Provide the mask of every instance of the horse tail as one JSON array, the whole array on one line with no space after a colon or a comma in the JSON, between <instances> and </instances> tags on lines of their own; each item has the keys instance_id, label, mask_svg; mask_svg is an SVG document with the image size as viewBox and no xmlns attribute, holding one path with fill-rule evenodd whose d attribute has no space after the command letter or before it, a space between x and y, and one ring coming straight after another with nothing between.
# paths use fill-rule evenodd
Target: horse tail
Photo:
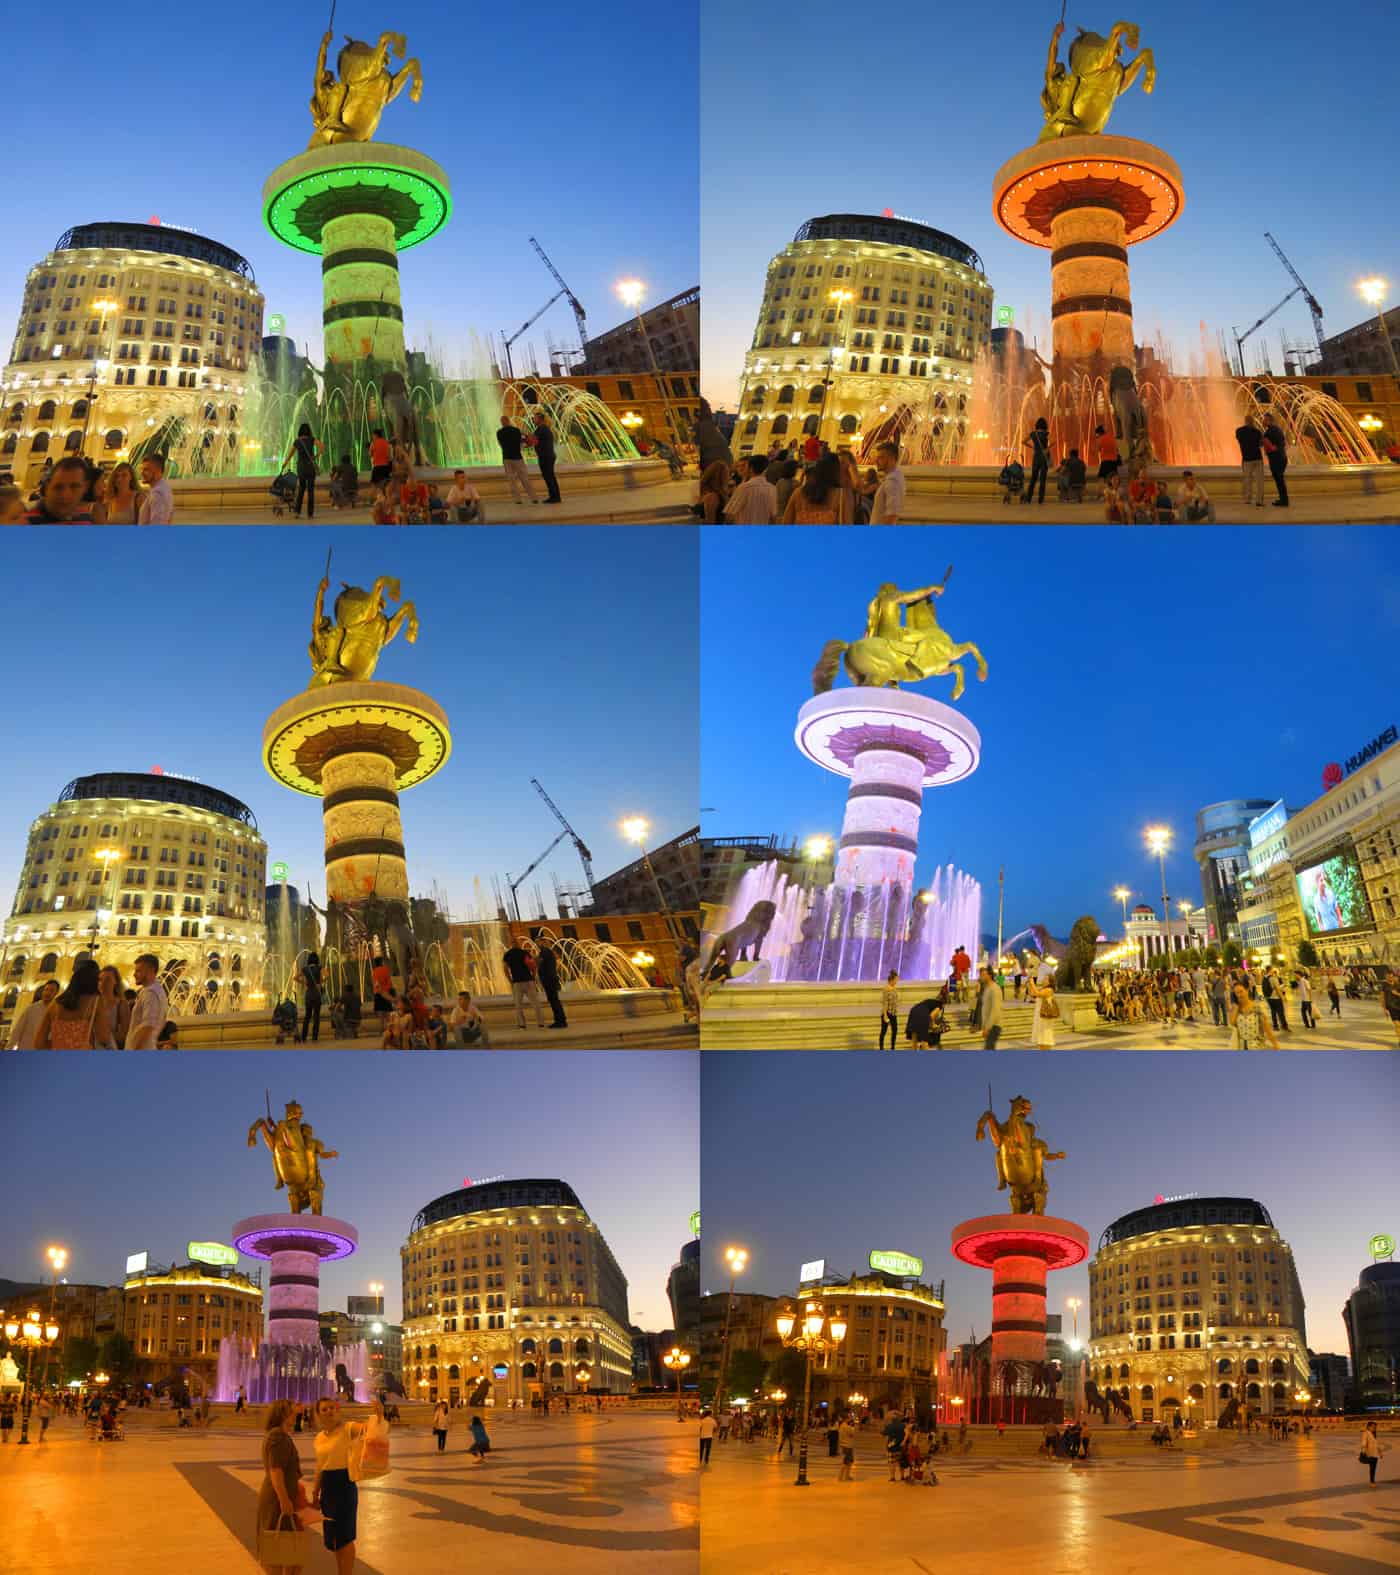
<instances>
[{"instance_id":1,"label":"horse tail","mask_svg":"<svg viewBox=\"0 0 1400 1575\"><path fill-rule=\"evenodd\" d=\"M818 694L830 691L833 686L843 654L849 655L849 647L846 642L835 640L826 643L813 672L813 693ZM847 665L847 673L854 679L854 675Z\"/></svg>"}]
</instances>

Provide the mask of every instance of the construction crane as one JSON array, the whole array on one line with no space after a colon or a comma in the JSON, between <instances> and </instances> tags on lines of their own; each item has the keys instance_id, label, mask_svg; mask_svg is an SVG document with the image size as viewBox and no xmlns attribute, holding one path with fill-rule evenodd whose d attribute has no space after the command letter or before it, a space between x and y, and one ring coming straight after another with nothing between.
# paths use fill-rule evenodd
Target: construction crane
<instances>
[{"instance_id":1,"label":"construction crane","mask_svg":"<svg viewBox=\"0 0 1400 1575\"><path fill-rule=\"evenodd\" d=\"M1272 235L1266 231L1264 236L1294 282L1294 288L1280 301L1242 334L1232 330L1235 340L1239 376L1247 376L1243 359L1242 344L1298 294L1302 294L1312 314L1319 351L1323 340L1323 316L1321 306L1303 282Z\"/></svg>"},{"instance_id":2,"label":"construction crane","mask_svg":"<svg viewBox=\"0 0 1400 1575\"><path fill-rule=\"evenodd\" d=\"M576 319L580 340L580 347L585 350L588 336L585 309L572 292L556 268L535 237L530 236L530 243L553 277L560 287L559 294L566 296Z\"/></svg>"},{"instance_id":3,"label":"construction crane","mask_svg":"<svg viewBox=\"0 0 1400 1575\"><path fill-rule=\"evenodd\" d=\"M535 859L522 875L513 880L506 876L511 898L511 906L517 921L521 918L517 897L518 888L549 856L560 843L572 834L567 828L560 832L542 854Z\"/></svg>"},{"instance_id":4,"label":"construction crane","mask_svg":"<svg viewBox=\"0 0 1400 1575\"><path fill-rule=\"evenodd\" d=\"M503 336L503 345L505 353L508 378L514 378L511 354L511 346L559 299L568 293L566 288L561 288L529 319L513 334L508 337Z\"/></svg>"},{"instance_id":5,"label":"construction crane","mask_svg":"<svg viewBox=\"0 0 1400 1575\"><path fill-rule=\"evenodd\" d=\"M594 876L591 862L591 852L571 826L537 779L531 778L531 783L564 830L563 834L571 839L580 858L584 872L587 892L591 896L594 883Z\"/></svg>"}]
</instances>

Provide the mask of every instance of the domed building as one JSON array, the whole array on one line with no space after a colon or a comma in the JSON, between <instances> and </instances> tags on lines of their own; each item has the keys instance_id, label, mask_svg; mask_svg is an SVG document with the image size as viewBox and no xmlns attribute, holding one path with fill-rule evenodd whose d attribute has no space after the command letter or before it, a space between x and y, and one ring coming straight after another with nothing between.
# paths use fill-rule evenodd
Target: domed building
<instances>
[{"instance_id":1,"label":"domed building","mask_svg":"<svg viewBox=\"0 0 1400 1575\"><path fill-rule=\"evenodd\" d=\"M1103 1232L1090 1265L1090 1329L1086 1377L1140 1421L1182 1419L1211 1425L1244 1407L1262 1416L1294 1409L1296 1392L1307 1388L1309 1373L1304 1301L1291 1250L1261 1203L1245 1197L1168 1198L1115 1219Z\"/></svg>"},{"instance_id":2,"label":"domed building","mask_svg":"<svg viewBox=\"0 0 1400 1575\"><path fill-rule=\"evenodd\" d=\"M770 263L752 345L746 356L733 446L736 455L766 452L771 444L789 446L809 435L855 451L884 432L909 434L909 424L925 421L954 447L966 430L975 355L990 338L993 292L977 252L958 239L921 222L885 215L833 214L808 220Z\"/></svg>"},{"instance_id":3,"label":"domed building","mask_svg":"<svg viewBox=\"0 0 1400 1575\"><path fill-rule=\"evenodd\" d=\"M176 1012L231 1011L262 1005L261 990L266 941L264 914L266 847L251 810L231 795L207 785L163 773L108 772L76 778L32 824L11 914L0 932L0 1015L11 1018L49 978L66 984L80 954L116 965L129 985L135 959L144 953L157 955Z\"/></svg>"}]
</instances>

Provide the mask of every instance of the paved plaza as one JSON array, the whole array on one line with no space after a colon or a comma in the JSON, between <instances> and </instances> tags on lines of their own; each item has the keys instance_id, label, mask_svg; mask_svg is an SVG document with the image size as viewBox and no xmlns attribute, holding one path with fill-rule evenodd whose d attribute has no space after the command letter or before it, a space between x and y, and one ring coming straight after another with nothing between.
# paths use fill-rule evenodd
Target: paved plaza
<instances>
[{"instance_id":1,"label":"paved plaza","mask_svg":"<svg viewBox=\"0 0 1400 1575\"><path fill-rule=\"evenodd\" d=\"M938 1486L890 1484L878 1437L862 1437L854 1483L836 1481L837 1461L827 1457L824 1435L812 1434L808 1488L795 1488L795 1461L774 1459L772 1441L720 1445L703 1479L702 1575L742 1568L768 1575L877 1575L965 1569L1008 1570L1020 1575L1076 1575L1096 1569L1126 1575L1163 1575L1307 1570L1326 1575L1381 1575L1400 1567L1400 1484L1393 1469L1371 1489L1357 1460L1358 1426L1302 1443L1211 1434L1169 1452L1096 1429L1092 1463L1044 1459L1033 1453L1034 1441L1010 1434L1000 1447L991 1435L977 1436L968 1455L937 1463Z\"/></svg>"},{"instance_id":2,"label":"paved plaza","mask_svg":"<svg viewBox=\"0 0 1400 1575\"><path fill-rule=\"evenodd\" d=\"M1079 524L1122 530L1188 529L1208 533L1213 526L1106 526L1103 506L1097 503L1063 504L1048 493L1046 504L1001 503L999 495L990 497L954 495L942 500L913 494L900 523L992 524L1019 525ZM1238 501L1224 501L1217 506L1217 525L1342 524L1380 524L1400 522L1400 489L1296 495L1288 510L1254 507Z\"/></svg>"},{"instance_id":3,"label":"paved plaza","mask_svg":"<svg viewBox=\"0 0 1400 1575\"><path fill-rule=\"evenodd\" d=\"M565 1569L591 1575L631 1570L647 1575L690 1575L698 1549L697 1426L666 1413L535 1417L487 1412L493 1447L487 1466L478 1467L466 1453L465 1413L455 1413L447 1453L440 1457L425 1423L393 1431L391 1475L361 1487L356 1575L443 1575L479 1568L495 1575ZM169 1412L137 1413L122 1443L91 1443L77 1420L57 1419L44 1445L0 1450L0 1492L6 1505L5 1568L45 1575L49 1572L142 1571L149 1575L237 1575L256 1571L255 1504L261 1477L259 1420L219 1411L209 1431L179 1430ZM334 1564L318 1539L306 1575L332 1575ZM314 1462L311 1435L294 1436L308 1479Z\"/></svg>"},{"instance_id":4,"label":"paved plaza","mask_svg":"<svg viewBox=\"0 0 1400 1575\"><path fill-rule=\"evenodd\" d=\"M577 1021L560 1030L492 1026L490 1047L472 1047L472 1054L511 1050L696 1049L699 1036L694 1024L687 1024L680 1009L631 1017L620 1014ZM181 1048L185 1050L299 1050L305 1048L289 1037L279 1046L273 1030L261 1018L252 1032L234 1022L223 1023L214 1030L207 1029L196 1019L186 1019ZM325 1022L315 1049L380 1051L381 1035L364 1022L356 1039L337 1039ZM447 1049L461 1050L453 1037Z\"/></svg>"}]
</instances>

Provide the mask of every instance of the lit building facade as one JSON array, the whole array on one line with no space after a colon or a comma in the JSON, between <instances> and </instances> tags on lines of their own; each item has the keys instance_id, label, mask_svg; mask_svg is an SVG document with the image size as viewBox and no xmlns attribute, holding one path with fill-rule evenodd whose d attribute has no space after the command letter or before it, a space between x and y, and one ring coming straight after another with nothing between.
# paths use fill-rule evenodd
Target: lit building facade
<instances>
[{"instance_id":1,"label":"lit building facade","mask_svg":"<svg viewBox=\"0 0 1400 1575\"><path fill-rule=\"evenodd\" d=\"M404 1386L410 1398L505 1405L541 1394L628 1393L631 1381L632 1347L627 1308L627 1282L600 1230L570 1187L560 1180L500 1180L466 1187L432 1201L417 1215L402 1250Z\"/></svg>"},{"instance_id":2,"label":"lit building facade","mask_svg":"<svg viewBox=\"0 0 1400 1575\"><path fill-rule=\"evenodd\" d=\"M771 445L788 446L810 434L855 451L870 437L902 429L916 416L931 423L930 435L954 452L966 433L975 355L991 338L993 292L975 250L929 225L891 215L834 214L808 220L769 265L752 346L745 359L734 444L736 455L766 452Z\"/></svg>"},{"instance_id":3,"label":"lit building facade","mask_svg":"<svg viewBox=\"0 0 1400 1575\"><path fill-rule=\"evenodd\" d=\"M1227 941L1241 942L1238 918L1241 878L1249 869L1251 822L1271 808L1273 801L1266 799L1224 801L1204 807L1196 814L1196 838L1193 851L1200 872L1204 904L1210 928L1209 939L1219 945Z\"/></svg>"},{"instance_id":4,"label":"lit building facade","mask_svg":"<svg viewBox=\"0 0 1400 1575\"><path fill-rule=\"evenodd\" d=\"M1294 1394L1308 1385L1309 1368L1303 1297L1291 1250L1261 1203L1245 1198L1211 1197L1171 1200L1122 1215L1104 1230L1090 1265L1090 1327L1087 1374L1103 1392L1114 1391L1140 1421L1171 1420L1179 1410L1184 1420L1214 1424L1233 1399L1261 1416L1295 1408Z\"/></svg>"},{"instance_id":5,"label":"lit building facade","mask_svg":"<svg viewBox=\"0 0 1400 1575\"><path fill-rule=\"evenodd\" d=\"M675 447L693 442L692 432L698 415L699 375L696 362L690 370L662 371L659 376L637 370L628 375L555 375L539 381L572 387L592 395L606 405L636 444L658 439Z\"/></svg>"},{"instance_id":6,"label":"lit building facade","mask_svg":"<svg viewBox=\"0 0 1400 1575\"><path fill-rule=\"evenodd\" d=\"M367 1355L367 1390L375 1395L387 1389L390 1393L403 1393L403 1330L401 1325L390 1323L382 1316L382 1302L379 1316L333 1310L320 1312L319 1319L324 1339L328 1337L331 1346L364 1343Z\"/></svg>"},{"instance_id":7,"label":"lit building facade","mask_svg":"<svg viewBox=\"0 0 1400 1575\"><path fill-rule=\"evenodd\" d=\"M783 1350L775 1321L783 1299L761 1293L736 1291L731 1296L726 1292L705 1294L700 1300L701 1331L700 1382L705 1392L712 1395L718 1378L728 1308L730 1359L738 1351L755 1351L766 1364L776 1360ZM732 1374L726 1378L726 1392L733 1396L735 1392Z\"/></svg>"},{"instance_id":8,"label":"lit building facade","mask_svg":"<svg viewBox=\"0 0 1400 1575\"><path fill-rule=\"evenodd\" d=\"M1172 914L1170 927L1150 905L1140 903L1130 911L1126 929L1128 942L1137 949L1137 967L1146 968L1156 959L1193 950L1200 952L1212 943L1209 937L1210 928L1206 908L1197 907L1185 912L1179 910Z\"/></svg>"},{"instance_id":9,"label":"lit building facade","mask_svg":"<svg viewBox=\"0 0 1400 1575\"><path fill-rule=\"evenodd\" d=\"M143 445L184 454L191 469L236 469L249 362L260 352L264 302L246 258L214 240L159 224L108 222L75 226L29 271L8 362L1 377L0 468L11 470L22 486L35 480L46 459L81 453L106 464L138 455Z\"/></svg>"},{"instance_id":10,"label":"lit building facade","mask_svg":"<svg viewBox=\"0 0 1400 1575\"><path fill-rule=\"evenodd\" d=\"M1400 314L1393 310L1386 314L1384 325L1380 313L1321 341L1321 360L1309 369L1309 373L1330 376L1337 374L1393 374L1396 358L1400 358Z\"/></svg>"},{"instance_id":11,"label":"lit building facade","mask_svg":"<svg viewBox=\"0 0 1400 1575\"><path fill-rule=\"evenodd\" d=\"M147 952L158 956L173 1005L180 1013L260 1008L266 943L264 912L266 846L249 807L219 789L162 773L111 772L79 777L32 823L12 912L0 931L0 1009L9 1016L51 977L66 985L73 961L81 954L115 965L129 983L135 958Z\"/></svg>"},{"instance_id":12,"label":"lit building facade","mask_svg":"<svg viewBox=\"0 0 1400 1575\"><path fill-rule=\"evenodd\" d=\"M1291 385L1328 395L1337 400L1357 422L1379 456L1384 458L1388 448L1400 440L1400 383L1387 361L1384 371L1374 365L1369 373L1359 377L1342 375L1324 376L1291 376L1280 380ZM1384 356L1384 346L1378 342L1375 348Z\"/></svg>"},{"instance_id":13,"label":"lit building facade","mask_svg":"<svg viewBox=\"0 0 1400 1575\"><path fill-rule=\"evenodd\" d=\"M1298 961L1298 946L1309 940L1324 967L1400 962L1400 768L1400 740L1393 725L1346 760L1328 766L1338 779L1315 801L1288 817L1269 845L1267 862L1261 850L1253 876L1258 901L1272 909L1277 927L1277 947L1290 963Z\"/></svg>"},{"instance_id":14,"label":"lit building facade","mask_svg":"<svg viewBox=\"0 0 1400 1575\"><path fill-rule=\"evenodd\" d=\"M698 285L644 310L640 315L645 326L645 339L634 313L615 327L589 339L583 346L583 359L576 372L581 375L651 373L653 354L657 370L664 373L693 374L700 365L700 290Z\"/></svg>"},{"instance_id":15,"label":"lit building facade","mask_svg":"<svg viewBox=\"0 0 1400 1575\"><path fill-rule=\"evenodd\" d=\"M249 1273L199 1262L127 1276L123 1289L122 1329L135 1351L138 1381L154 1383L192 1371L212 1394L221 1342L227 1338L261 1345L263 1337L263 1291L259 1271Z\"/></svg>"},{"instance_id":16,"label":"lit building facade","mask_svg":"<svg viewBox=\"0 0 1400 1575\"><path fill-rule=\"evenodd\" d=\"M649 848L645 858L639 857L615 872L596 879L592 888L592 901L579 917L654 911L658 905L658 890L665 907L675 913L692 913L698 908L699 830L697 826L662 844Z\"/></svg>"},{"instance_id":17,"label":"lit building facade","mask_svg":"<svg viewBox=\"0 0 1400 1575\"><path fill-rule=\"evenodd\" d=\"M1361 1270L1358 1281L1342 1311L1349 1339L1355 1403L1360 1410L1393 1410L1400 1405L1400 1262L1378 1261Z\"/></svg>"}]
</instances>

